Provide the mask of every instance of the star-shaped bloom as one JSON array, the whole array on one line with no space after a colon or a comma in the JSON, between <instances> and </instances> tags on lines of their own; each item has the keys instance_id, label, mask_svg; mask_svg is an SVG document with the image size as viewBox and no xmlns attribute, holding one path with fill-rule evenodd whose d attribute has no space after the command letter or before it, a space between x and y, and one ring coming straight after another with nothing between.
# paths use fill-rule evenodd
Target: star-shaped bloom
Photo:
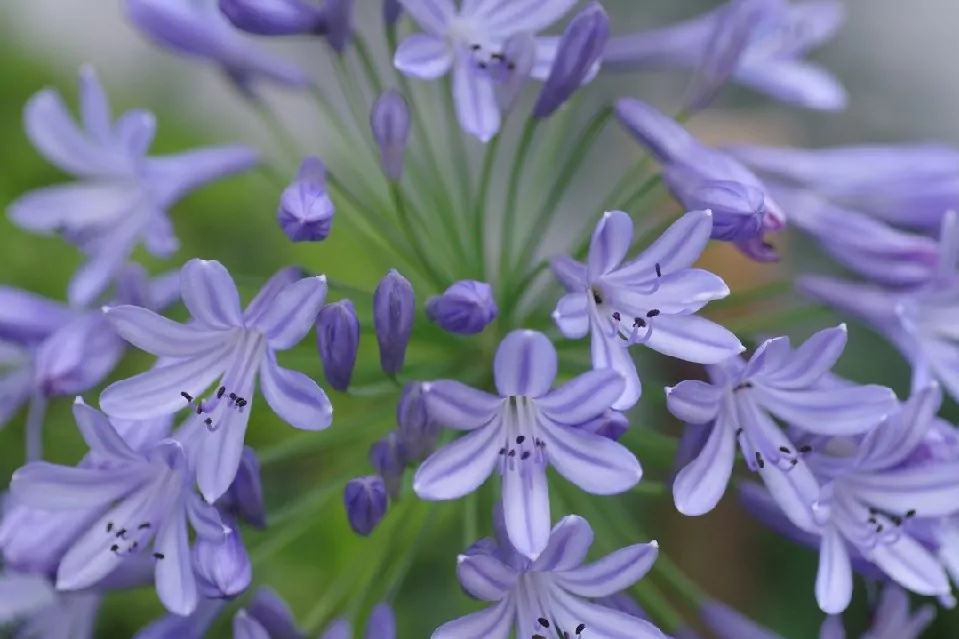
<instances>
[{"instance_id":1,"label":"star-shaped bloom","mask_svg":"<svg viewBox=\"0 0 959 639\"><path fill-rule=\"evenodd\" d=\"M845 13L842 3L832 0L804 0L793 2L786 0L766 0L759 5L760 16L752 18L747 42L740 53L737 65L731 75L732 79L779 100L807 108L831 110L844 108L846 101L845 90L836 78L822 68L802 59L808 52L832 37L844 21ZM709 49L718 22L727 18L728 4L696 18L659 29L610 38L603 55L603 67L616 69L663 68L697 69Z\"/></svg>"},{"instance_id":2,"label":"star-shaped bloom","mask_svg":"<svg viewBox=\"0 0 959 639\"><path fill-rule=\"evenodd\" d=\"M395 67L404 74L426 80L442 77L452 69L453 75L453 93L457 116L463 130L484 142L488 141L498 132L501 122L501 114L496 95L496 79L503 69L509 70L511 63L504 54L504 45L509 37L521 33L534 34L557 22L576 4L576 0L466 0L459 10L453 0L401 0L402 6L424 31L407 37L398 47L394 60Z\"/></svg>"},{"instance_id":3,"label":"star-shaped bloom","mask_svg":"<svg viewBox=\"0 0 959 639\"><path fill-rule=\"evenodd\" d=\"M712 227L712 214L708 211L697 211L685 214L648 248L635 258L623 264L633 238L633 223L626 213L616 211L605 214L594 231L586 266L565 257L553 259L551 266L554 274L568 292L557 304L553 317L561 332L568 338L581 338L591 333L591 352L594 369L613 368L626 379L625 389L611 407L622 411L634 405L641 395L640 379L627 347L640 343L661 353L695 363L715 364L738 354L745 349L733 334L721 326L693 314L712 300L724 298L730 293L726 284L714 274L691 266L699 257L708 242Z\"/></svg>"},{"instance_id":4,"label":"star-shaped bloom","mask_svg":"<svg viewBox=\"0 0 959 639\"><path fill-rule=\"evenodd\" d=\"M625 547L589 564L583 564L593 540L593 531L585 519L574 515L562 518L550 532L548 546L535 562L517 553L507 540L499 517L495 517L498 540L483 538L458 558L457 573L461 586L472 596L495 605L445 624L433 632L432 639L508 639L513 628L517 638L540 636L552 638L562 637L560 629L571 636L594 636L612 639L666 639L665 635L649 622L616 609L586 600L611 596L631 586L647 573L658 556L658 543L653 542Z\"/></svg>"},{"instance_id":5,"label":"star-shaped bloom","mask_svg":"<svg viewBox=\"0 0 959 639\"><path fill-rule=\"evenodd\" d=\"M149 371L111 385L100 395L101 408L114 418L144 419L172 413L197 400L197 410L181 429L178 438L185 442L196 464L197 480L204 496L211 504L229 488L240 464L245 434L258 376L261 393L276 414L294 427L312 430L326 428L332 421L332 407L324 391L307 375L278 366L274 352L294 347L309 331L325 298L327 287L324 276L299 278L295 269L282 270L271 279L243 312L234 280L220 262L194 259L185 264L180 274L181 296L194 321L187 324L176 323L148 310L132 306L107 307L104 312L119 334L138 348L170 361ZM207 402L199 402L199 397L215 382L216 396Z\"/></svg>"},{"instance_id":6,"label":"star-shaped bloom","mask_svg":"<svg viewBox=\"0 0 959 639\"><path fill-rule=\"evenodd\" d=\"M711 382L685 381L667 390L667 406L676 417L689 424L711 424L711 428L697 456L677 474L673 488L676 507L686 515L702 515L712 510L721 498L730 479L738 445L750 469L759 473L787 516L801 526L811 521L811 506L819 495L819 486L803 459L807 449L795 445L770 415L807 432L825 435L857 435L877 427L885 416L897 409L896 397L891 390L881 387L830 383L830 371L843 351L847 340L846 327L840 326L818 332L794 350L786 336L765 341L747 362L738 357L707 368Z\"/></svg>"},{"instance_id":7,"label":"star-shaped bloom","mask_svg":"<svg viewBox=\"0 0 959 639\"><path fill-rule=\"evenodd\" d=\"M90 524L71 544L60 562L57 574L57 589L66 591L83 590L99 582L115 570L128 555L149 551L155 561L156 588L161 601L170 611L183 615L191 613L197 604L197 584L194 576L188 537L187 518L198 536L214 540L223 540L227 532L215 508L205 503L193 491L194 480L182 445L175 440L165 439L144 454L128 445L105 416L79 400L74 406L74 415L83 437L100 463L70 467L41 462L33 462L15 472L11 481L11 494L18 503L49 510L74 510L95 513Z\"/></svg>"},{"instance_id":8,"label":"star-shaped bloom","mask_svg":"<svg viewBox=\"0 0 959 639\"><path fill-rule=\"evenodd\" d=\"M78 178L78 182L33 190L13 202L8 209L9 218L19 227L42 234L61 233L84 252L88 259L72 278L68 296L71 303L83 306L95 300L127 262L134 248L142 243L153 256L170 257L179 247L166 211L189 192L209 182L252 168L258 161L256 150L241 146L211 148L163 157L146 157L155 132L155 118L147 111L131 110L112 123L108 100L92 68L85 67L80 73L80 107L82 128L73 121L59 93L47 88L31 98L25 109L25 131L36 149L52 164Z\"/></svg>"},{"instance_id":9,"label":"star-shaped bloom","mask_svg":"<svg viewBox=\"0 0 959 639\"><path fill-rule=\"evenodd\" d=\"M548 464L588 493L606 495L624 492L639 482L642 472L636 457L623 446L606 438L577 427L602 415L622 393L624 382L614 369L596 370L580 375L559 388L551 390L557 373L557 352L547 337L535 331L521 330L509 334L499 346L494 361L494 378L498 395L492 395L452 380L434 381L423 387L429 416L446 427L470 432L431 455L416 471L413 488L421 498L431 500L453 500L476 490L496 468L501 476L506 525L512 545L528 557L535 558L547 547L551 522L546 471Z\"/></svg>"}]
</instances>

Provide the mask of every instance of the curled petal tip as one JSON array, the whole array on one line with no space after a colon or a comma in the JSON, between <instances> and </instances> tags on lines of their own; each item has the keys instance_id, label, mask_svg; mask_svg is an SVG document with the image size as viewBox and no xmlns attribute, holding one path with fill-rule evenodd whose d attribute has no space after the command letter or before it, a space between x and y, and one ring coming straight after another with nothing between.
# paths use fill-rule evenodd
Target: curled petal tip
<instances>
[{"instance_id":1,"label":"curled petal tip","mask_svg":"<svg viewBox=\"0 0 959 639\"><path fill-rule=\"evenodd\" d=\"M85 405L85 403L82 397L83 396L77 395L74 399L74 405Z\"/></svg>"},{"instance_id":2,"label":"curled petal tip","mask_svg":"<svg viewBox=\"0 0 959 639\"><path fill-rule=\"evenodd\" d=\"M844 333L848 333L848 328L846 323L844 322L840 324L836 328Z\"/></svg>"},{"instance_id":3,"label":"curled petal tip","mask_svg":"<svg viewBox=\"0 0 959 639\"><path fill-rule=\"evenodd\" d=\"M423 393L427 393L431 392L432 387L432 383L430 382L425 382L421 384L421 389Z\"/></svg>"},{"instance_id":4,"label":"curled petal tip","mask_svg":"<svg viewBox=\"0 0 959 639\"><path fill-rule=\"evenodd\" d=\"M659 549L660 547L658 540L653 540L649 542L650 546L656 549Z\"/></svg>"},{"instance_id":5,"label":"curled petal tip","mask_svg":"<svg viewBox=\"0 0 959 639\"><path fill-rule=\"evenodd\" d=\"M664 392L668 395L669 395L674 391L675 387L671 386L668 386L664 387Z\"/></svg>"},{"instance_id":6,"label":"curled petal tip","mask_svg":"<svg viewBox=\"0 0 959 639\"><path fill-rule=\"evenodd\" d=\"M317 276L316 277L317 280L323 283L327 283L327 278L325 274L321 274Z\"/></svg>"}]
</instances>

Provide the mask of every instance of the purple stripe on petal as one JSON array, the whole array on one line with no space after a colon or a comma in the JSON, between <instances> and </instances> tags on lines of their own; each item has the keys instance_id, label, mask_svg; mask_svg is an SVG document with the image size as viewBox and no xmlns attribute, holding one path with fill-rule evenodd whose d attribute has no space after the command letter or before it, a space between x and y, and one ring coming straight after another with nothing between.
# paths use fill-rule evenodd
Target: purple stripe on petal
<instances>
[{"instance_id":1,"label":"purple stripe on petal","mask_svg":"<svg viewBox=\"0 0 959 639\"><path fill-rule=\"evenodd\" d=\"M600 369L585 373L574 378L559 388L536 400L535 405L548 418L557 423L576 427L601 415L612 406L622 394L625 387L625 379L614 369Z\"/></svg>"},{"instance_id":2,"label":"purple stripe on petal","mask_svg":"<svg viewBox=\"0 0 959 639\"><path fill-rule=\"evenodd\" d=\"M513 469L508 469L503 473L502 484L502 498L507 531L510 541L519 553L534 560L541 554L548 544L550 536L550 508L545 468L535 464L519 464Z\"/></svg>"},{"instance_id":3,"label":"purple stripe on petal","mask_svg":"<svg viewBox=\"0 0 959 639\"><path fill-rule=\"evenodd\" d=\"M502 397L515 396L524 396L539 397L549 392L557 373L557 354L551 342L544 334L530 330L517 330L506 336L498 347L494 360L494 377L497 389Z\"/></svg>"},{"instance_id":4,"label":"purple stripe on petal","mask_svg":"<svg viewBox=\"0 0 959 639\"><path fill-rule=\"evenodd\" d=\"M653 542L646 544L636 544L616 551L595 562L556 574L557 585L576 595L584 597L606 597L628 588L645 576L651 568L658 557L659 547L658 543Z\"/></svg>"},{"instance_id":5,"label":"purple stripe on petal","mask_svg":"<svg viewBox=\"0 0 959 639\"><path fill-rule=\"evenodd\" d=\"M504 399L473 388L454 380L439 380L434 382L424 383L422 387L423 396L430 419L445 427L460 430L473 430L490 423L500 410Z\"/></svg>"},{"instance_id":6,"label":"purple stripe on petal","mask_svg":"<svg viewBox=\"0 0 959 639\"><path fill-rule=\"evenodd\" d=\"M437 450L418 468L414 477L413 488L420 498L428 500L443 500L456 499L471 492L480 486L492 472L499 458L499 453L501 430L498 424L492 424L474 431Z\"/></svg>"},{"instance_id":7,"label":"purple stripe on petal","mask_svg":"<svg viewBox=\"0 0 959 639\"><path fill-rule=\"evenodd\" d=\"M278 293L268 308L251 321L248 326L262 333L267 339L271 347L278 350L288 349L300 342L307 334L313 326L326 297L328 288L324 275L304 278L288 286Z\"/></svg>"},{"instance_id":8,"label":"purple stripe on petal","mask_svg":"<svg viewBox=\"0 0 959 639\"><path fill-rule=\"evenodd\" d=\"M242 326L242 314L240 309L239 296L234 281L225 267L217 261L194 259L186 263L182 269L180 276L181 296L192 317L206 327L223 329Z\"/></svg>"},{"instance_id":9,"label":"purple stripe on petal","mask_svg":"<svg viewBox=\"0 0 959 639\"><path fill-rule=\"evenodd\" d=\"M580 565L585 559L594 538L593 532L588 522L580 516L571 515L564 518L554 526L550 534L549 544L531 568L538 572L552 572L570 570Z\"/></svg>"},{"instance_id":10,"label":"purple stripe on petal","mask_svg":"<svg viewBox=\"0 0 959 639\"><path fill-rule=\"evenodd\" d=\"M634 454L620 444L602 436L542 420L540 433L546 445L546 453L549 461L560 474L587 492L600 495L618 494L631 488L642 478L642 469Z\"/></svg>"},{"instance_id":11,"label":"purple stripe on petal","mask_svg":"<svg viewBox=\"0 0 959 639\"><path fill-rule=\"evenodd\" d=\"M166 318L148 309L135 306L115 306L104 308L104 314L118 334L124 339L139 348L159 357L184 357L204 353L220 347L232 337L228 330L208 328L202 324L196 323L184 325Z\"/></svg>"},{"instance_id":12,"label":"purple stripe on petal","mask_svg":"<svg viewBox=\"0 0 959 639\"><path fill-rule=\"evenodd\" d=\"M431 639L508 639L510 632L511 623L515 614L516 607L512 597L507 597L495 605L444 624L433 633Z\"/></svg>"},{"instance_id":13,"label":"purple stripe on petal","mask_svg":"<svg viewBox=\"0 0 959 639\"><path fill-rule=\"evenodd\" d=\"M823 611L830 614L839 614L847 608L851 600L853 587L852 580L852 570L849 556L846 546L846 542L834 526L829 526L823 532L820 550L819 567L816 580L815 590L817 602Z\"/></svg>"},{"instance_id":14,"label":"purple stripe on petal","mask_svg":"<svg viewBox=\"0 0 959 639\"><path fill-rule=\"evenodd\" d=\"M467 556L462 554L458 559L457 568L457 575L460 583L467 592L473 596L484 601L492 602L499 601L506 597L516 584L518 577L517 573L493 556L480 554Z\"/></svg>"},{"instance_id":15,"label":"purple stripe on petal","mask_svg":"<svg viewBox=\"0 0 959 639\"><path fill-rule=\"evenodd\" d=\"M328 427L332 423L333 407L326 394L316 383L305 374L280 367L273 355L269 354L260 365L260 387L266 401L277 415L294 427L306 430L320 430Z\"/></svg>"},{"instance_id":16,"label":"purple stripe on petal","mask_svg":"<svg viewBox=\"0 0 959 639\"><path fill-rule=\"evenodd\" d=\"M605 212L603 217L597 225L592 236L589 252L587 271L589 280L594 280L608 273L617 267L625 258L631 244L633 236L633 224L629 215L620 211Z\"/></svg>"}]
</instances>

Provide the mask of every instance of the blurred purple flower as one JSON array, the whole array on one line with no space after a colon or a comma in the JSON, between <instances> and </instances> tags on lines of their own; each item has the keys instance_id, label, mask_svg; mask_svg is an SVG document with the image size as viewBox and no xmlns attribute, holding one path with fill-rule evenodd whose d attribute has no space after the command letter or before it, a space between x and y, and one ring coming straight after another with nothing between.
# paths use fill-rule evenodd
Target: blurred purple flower
<instances>
[{"instance_id":1,"label":"blurred purple flower","mask_svg":"<svg viewBox=\"0 0 959 639\"><path fill-rule=\"evenodd\" d=\"M295 179L282 193L276 216L278 224L290 240L294 242L310 241L314 242L326 239L331 231L335 208L333 203L326 190L325 165L319 157L308 157L303 160Z\"/></svg>"},{"instance_id":2,"label":"blurred purple flower","mask_svg":"<svg viewBox=\"0 0 959 639\"><path fill-rule=\"evenodd\" d=\"M498 316L498 309L493 294L492 288L489 284L472 280L463 280L453 284L441 295L434 296L428 299L425 305L425 310L429 319L448 332L461 335L473 335L481 332Z\"/></svg>"},{"instance_id":3,"label":"blurred purple flower","mask_svg":"<svg viewBox=\"0 0 959 639\"><path fill-rule=\"evenodd\" d=\"M325 37L331 48L338 53L342 53L349 43L353 30L352 21L354 0L327 0L321 8L308 0L218 0L219 8L233 26L241 30L259 35L274 36L309 34Z\"/></svg>"},{"instance_id":4,"label":"blurred purple flower","mask_svg":"<svg viewBox=\"0 0 959 639\"><path fill-rule=\"evenodd\" d=\"M370 124L373 137L380 152L380 167L390 181L399 181L402 176L405 152L409 139L411 124L411 116L409 106L403 94L392 88L382 93L374 103L370 116Z\"/></svg>"}]
</instances>

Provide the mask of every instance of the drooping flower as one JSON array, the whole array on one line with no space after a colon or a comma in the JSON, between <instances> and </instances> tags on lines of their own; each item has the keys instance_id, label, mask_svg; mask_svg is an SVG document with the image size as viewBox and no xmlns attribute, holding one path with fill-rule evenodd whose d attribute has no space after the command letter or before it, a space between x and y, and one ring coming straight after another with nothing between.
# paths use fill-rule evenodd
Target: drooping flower
<instances>
[{"instance_id":1,"label":"drooping flower","mask_svg":"<svg viewBox=\"0 0 959 639\"><path fill-rule=\"evenodd\" d=\"M25 109L25 131L36 149L49 161L80 180L75 183L37 189L15 200L8 209L10 219L23 229L44 234L61 233L84 252L88 259L71 280L68 296L71 303L83 306L94 301L117 275L136 246L142 243L156 257L170 257L179 247L166 211L187 193L207 183L252 168L258 161L258 154L251 148L238 146L211 148L152 159L146 155L156 129L153 115L140 109L127 112L112 124L107 98L92 68L85 67L80 71L82 129L73 122L61 97L54 89L45 89L31 98Z\"/></svg>"},{"instance_id":2,"label":"drooping flower","mask_svg":"<svg viewBox=\"0 0 959 639\"><path fill-rule=\"evenodd\" d=\"M503 55L503 45L510 36L521 33L535 34L559 20L576 4L576 0L517 0L507 3L496 0L482 0L466 3L458 10L453 0L401 0L401 4L424 31L410 36L401 43L394 58L395 67L406 75L426 80L442 77L452 69L453 75L453 95L458 119L463 130L484 142L489 141L500 129L501 116L496 97L495 84L500 66L509 70L510 61Z\"/></svg>"},{"instance_id":3,"label":"drooping flower","mask_svg":"<svg viewBox=\"0 0 959 639\"><path fill-rule=\"evenodd\" d=\"M846 101L845 91L835 77L821 67L803 60L804 55L833 36L844 20L844 5L834 0L802 0L795 2L784 0L766 0L760 7L761 15L756 18L746 45L732 74L732 79L779 100L807 108L830 110L844 108ZM727 17L728 4L702 16L663 28L610 38L603 55L603 68L608 69L694 69L700 64L708 50L718 22Z\"/></svg>"},{"instance_id":4,"label":"drooping flower","mask_svg":"<svg viewBox=\"0 0 959 639\"><path fill-rule=\"evenodd\" d=\"M95 466L66 467L42 462L33 462L15 472L11 482L11 493L18 503L49 510L81 510L98 513L95 521L72 543L60 562L57 574L57 588L64 591L83 590L99 582L115 570L128 555L149 552L152 545L157 593L169 611L186 616L193 611L197 602L197 587L193 571L187 532L187 518L199 537L222 541L227 531L214 508L204 503L193 491L193 479L183 447L174 440L164 440L147 453L138 452L127 445L104 415L78 401L73 407L77 424L92 453L105 463Z\"/></svg>"},{"instance_id":5,"label":"drooping flower","mask_svg":"<svg viewBox=\"0 0 959 639\"><path fill-rule=\"evenodd\" d=\"M226 492L238 471L257 378L266 402L280 418L298 429L317 430L330 426L333 409L324 391L307 375L278 366L274 352L295 346L309 331L324 300L327 288L324 276L299 278L297 269L284 269L270 279L246 308L241 310L236 284L220 262L194 259L182 267L180 279L182 299L194 321L182 325L142 308L127 306L109 307L104 312L119 334L136 346L161 358L173 358L167 364L111 385L99 397L102 409L114 418L143 419L174 412L198 400L208 387L217 382L216 398L200 403L177 437L185 442L196 467L198 485L210 504Z\"/></svg>"},{"instance_id":6,"label":"drooping flower","mask_svg":"<svg viewBox=\"0 0 959 639\"><path fill-rule=\"evenodd\" d=\"M694 211L683 216L646 250L630 261L623 263L632 241L634 224L626 213L616 211L604 214L593 233L587 265L565 258L555 258L550 265L554 274L568 292L557 305L552 317L561 331L567 338L581 338L591 333L591 352L594 369L612 368L626 379L622 395L610 407L622 411L634 405L641 395L640 379L628 350L630 345L641 344L667 355L697 363L714 364L740 353L744 348L737 338L725 328L693 314L710 301L728 296L729 289L720 278L704 270L691 268L709 241L713 218L709 211Z\"/></svg>"},{"instance_id":7,"label":"drooping flower","mask_svg":"<svg viewBox=\"0 0 959 639\"><path fill-rule=\"evenodd\" d=\"M589 564L582 564L593 541L593 531L585 519L574 515L562 518L550 532L548 545L535 561L517 554L506 538L501 523L497 528L498 540L482 539L457 559L457 574L461 585L471 596L495 605L442 625L433 634L431 639L507 639L515 628L515 637L524 638L538 635L556 638L560 629L568 632L614 639L666 639L665 635L649 622L632 615L586 600L612 595L634 584L648 572L658 556L658 544L654 542L628 546Z\"/></svg>"},{"instance_id":8,"label":"drooping flower","mask_svg":"<svg viewBox=\"0 0 959 639\"><path fill-rule=\"evenodd\" d=\"M770 416L810 433L846 436L861 434L877 427L886 415L896 410L896 396L891 390L877 386L838 385L829 383L830 371L845 348L847 337L845 324L817 333L793 350L787 336L765 341L746 363L738 356L720 364L707 367L711 382L685 381L667 390L667 408L679 419L690 424L712 424L697 456L677 474L673 487L674 500L679 511L690 516L702 515L712 510L723 495L730 479L738 445L750 470L758 472L786 514L799 526L807 526L812 517L812 505L819 497L819 486L804 460L808 450L792 442Z\"/></svg>"},{"instance_id":9,"label":"drooping flower","mask_svg":"<svg viewBox=\"0 0 959 639\"><path fill-rule=\"evenodd\" d=\"M298 67L258 47L249 39L243 36L220 11L217 0L124 0L124 6L128 19L147 37L155 43L189 57L207 60L219 64L230 79L244 92L249 92L253 81L258 78L264 78L285 86L302 87L310 83L309 77Z\"/></svg>"},{"instance_id":10,"label":"drooping flower","mask_svg":"<svg viewBox=\"0 0 959 639\"><path fill-rule=\"evenodd\" d=\"M494 298L492 288L489 284L472 280L463 280L453 284L441 295L434 296L427 300L425 307L427 317L446 331L462 335L472 335L483 331L498 315L498 308Z\"/></svg>"},{"instance_id":11,"label":"drooping flower","mask_svg":"<svg viewBox=\"0 0 959 639\"><path fill-rule=\"evenodd\" d=\"M544 551L549 540L550 514L546 469L550 464L563 476L589 493L604 495L623 493L638 482L643 472L634 455L618 443L577 427L602 415L623 392L624 383L618 372L608 368L588 372L551 391L557 372L557 353L547 337L535 331L523 330L511 332L499 345L494 361L494 376L498 397L451 380L436 381L423 386L429 415L445 427L471 432L432 454L415 473L413 489L421 498L431 500L456 499L477 489L497 467L502 479L502 494L509 539L522 554L535 559Z\"/></svg>"},{"instance_id":12,"label":"drooping flower","mask_svg":"<svg viewBox=\"0 0 959 639\"><path fill-rule=\"evenodd\" d=\"M411 283L394 268L376 286L373 297L373 322L379 350L381 369L388 375L397 375L402 369L413 326L416 304L415 293Z\"/></svg>"},{"instance_id":13,"label":"drooping flower","mask_svg":"<svg viewBox=\"0 0 959 639\"><path fill-rule=\"evenodd\" d=\"M294 242L310 241L314 242L326 239L331 233L335 207L326 190L325 165L319 157L308 157L302 161L295 180L282 193L276 216L278 224L289 239Z\"/></svg>"},{"instance_id":14,"label":"drooping flower","mask_svg":"<svg viewBox=\"0 0 959 639\"><path fill-rule=\"evenodd\" d=\"M662 165L662 178L675 198L688 210L708 209L713 213L712 239L732 242L746 255L758 261L771 261L778 259L775 250L765 239L766 234L783 230L787 216L771 197L762 182L744 165L721 151L707 147L700 143L679 124L642 101L624 97L616 103L615 113L620 122L640 144L648 148Z\"/></svg>"}]
</instances>

